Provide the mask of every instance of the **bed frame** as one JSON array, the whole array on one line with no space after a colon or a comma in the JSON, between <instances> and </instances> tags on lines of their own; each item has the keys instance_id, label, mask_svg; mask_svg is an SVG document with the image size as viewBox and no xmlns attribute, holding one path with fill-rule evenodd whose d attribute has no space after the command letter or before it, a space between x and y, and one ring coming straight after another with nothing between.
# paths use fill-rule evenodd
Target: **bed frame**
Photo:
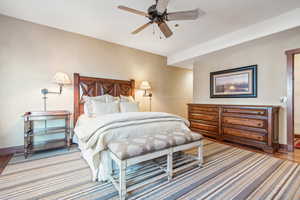
<instances>
[{"instance_id":1,"label":"bed frame","mask_svg":"<svg viewBox=\"0 0 300 200\"><path fill-rule=\"evenodd\" d=\"M99 78L91 77L81 76L77 73L74 73L74 118L73 122L75 127L78 117L84 112L83 105L82 97L85 96L98 96L106 94L108 94L116 97L121 95L126 96L130 96L134 97L135 93L135 80L131 80L127 81L123 80L119 80Z\"/></svg>"}]
</instances>

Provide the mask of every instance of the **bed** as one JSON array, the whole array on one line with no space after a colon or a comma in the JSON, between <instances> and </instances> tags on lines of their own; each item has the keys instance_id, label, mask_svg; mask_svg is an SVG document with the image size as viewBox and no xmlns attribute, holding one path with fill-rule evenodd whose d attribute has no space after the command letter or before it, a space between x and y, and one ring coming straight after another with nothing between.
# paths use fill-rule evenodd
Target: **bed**
<instances>
[{"instance_id":1,"label":"bed","mask_svg":"<svg viewBox=\"0 0 300 200\"><path fill-rule=\"evenodd\" d=\"M94 97L108 94L114 97L119 97L120 95L134 98L135 94L135 80L119 80L98 78L82 76L76 73L74 77L74 132L78 139L78 143L82 156L87 162L92 172L93 181L105 181L109 179L108 173L112 170L111 160L107 150L107 145L112 141L127 138L133 138L142 135L147 135L164 133L178 131L189 131L189 122L186 120L178 116L166 113L156 112L139 112L117 113L94 117L86 116L84 113L84 104L83 100L84 96Z\"/></svg>"}]
</instances>

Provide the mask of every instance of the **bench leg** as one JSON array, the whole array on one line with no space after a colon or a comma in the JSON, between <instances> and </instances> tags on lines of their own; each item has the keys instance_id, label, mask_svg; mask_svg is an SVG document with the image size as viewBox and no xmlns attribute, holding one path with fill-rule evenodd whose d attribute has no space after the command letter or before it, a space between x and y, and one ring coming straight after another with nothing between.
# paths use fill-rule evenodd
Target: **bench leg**
<instances>
[{"instance_id":1,"label":"bench leg","mask_svg":"<svg viewBox=\"0 0 300 200\"><path fill-rule=\"evenodd\" d=\"M167 167L168 177L168 181L171 181L173 177L173 154L171 151L167 156Z\"/></svg>"},{"instance_id":2,"label":"bench leg","mask_svg":"<svg viewBox=\"0 0 300 200\"><path fill-rule=\"evenodd\" d=\"M121 162L119 171L119 194L120 200L125 200L126 198L127 191L126 190L126 166L124 162Z\"/></svg>"},{"instance_id":3,"label":"bench leg","mask_svg":"<svg viewBox=\"0 0 300 200\"><path fill-rule=\"evenodd\" d=\"M198 148L198 153L199 167L201 167L203 163L204 159L203 161L203 141L199 142L201 143L199 147Z\"/></svg>"}]
</instances>

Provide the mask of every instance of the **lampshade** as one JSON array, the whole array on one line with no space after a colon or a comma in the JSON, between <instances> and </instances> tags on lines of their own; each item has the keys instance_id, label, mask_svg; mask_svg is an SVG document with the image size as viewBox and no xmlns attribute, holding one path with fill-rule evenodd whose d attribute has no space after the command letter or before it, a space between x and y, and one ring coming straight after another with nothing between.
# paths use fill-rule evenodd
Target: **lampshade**
<instances>
[{"instance_id":1,"label":"lampshade","mask_svg":"<svg viewBox=\"0 0 300 200\"><path fill-rule=\"evenodd\" d=\"M140 84L140 89L145 90L150 90L151 88L150 83L147 81L142 81L141 86Z\"/></svg>"},{"instance_id":2,"label":"lampshade","mask_svg":"<svg viewBox=\"0 0 300 200\"><path fill-rule=\"evenodd\" d=\"M71 81L68 75L62 72L57 72L54 77L53 79L55 83L62 85L72 84L71 83Z\"/></svg>"}]
</instances>

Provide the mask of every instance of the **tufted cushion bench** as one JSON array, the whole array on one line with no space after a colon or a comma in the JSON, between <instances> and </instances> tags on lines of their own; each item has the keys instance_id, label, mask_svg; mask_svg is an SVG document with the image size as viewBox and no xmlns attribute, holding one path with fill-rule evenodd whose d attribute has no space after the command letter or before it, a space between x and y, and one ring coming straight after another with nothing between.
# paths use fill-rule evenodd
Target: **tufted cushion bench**
<instances>
[{"instance_id":1,"label":"tufted cushion bench","mask_svg":"<svg viewBox=\"0 0 300 200\"><path fill-rule=\"evenodd\" d=\"M119 182L117 183L114 179L111 173L110 178L120 195L120 199L125 199L127 192L131 191L141 186L139 185L126 188L126 168L132 165L164 156L167 156L167 167L166 171L167 173L157 177L155 177L153 181L157 180L166 176L171 180L173 175L173 153L186 150L197 147L198 149L198 155L197 160L190 164L201 166L203 161L202 146L202 141L203 137L199 133L195 133L190 131L184 132L177 132L163 133L132 138L128 138L111 141L108 145L109 153L113 161L118 165L119 171Z\"/></svg>"},{"instance_id":2,"label":"tufted cushion bench","mask_svg":"<svg viewBox=\"0 0 300 200\"><path fill-rule=\"evenodd\" d=\"M118 159L123 160L146 154L175 146L181 145L201 140L202 139L202 135L192 132L173 132L175 133L158 134L146 136L142 136L134 138L128 138L110 142L108 145L109 150L115 155Z\"/></svg>"}]
</instances>

